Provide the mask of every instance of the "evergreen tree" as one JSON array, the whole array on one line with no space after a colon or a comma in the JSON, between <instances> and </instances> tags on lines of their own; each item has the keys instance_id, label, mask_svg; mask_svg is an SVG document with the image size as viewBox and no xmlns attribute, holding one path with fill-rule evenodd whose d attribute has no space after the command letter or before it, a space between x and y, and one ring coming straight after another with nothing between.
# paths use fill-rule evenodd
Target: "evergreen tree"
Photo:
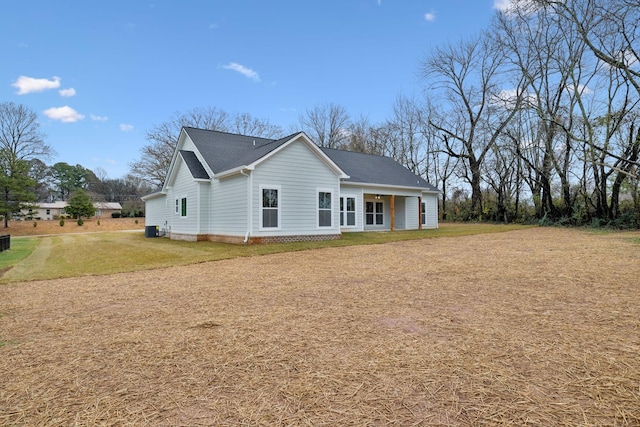
<instances>
[{"instance_id":1,"label":"evergreen tree","mask_svg":"<svg viewBox=\"0 0 640 427\"><path fill-rule=\"evenodd\" d=\"M92 201L87 193L83 190L77 190L73 195L69 201L67 207L65 208L66 212L74 217L80 218L83 217L89 217L95 214L95 208Z\"/></svg>"},{"instance_id":2,"label":"evergreen tree","mask_svg":"<svg viewBox=\"0 0 640 427\"><path fill-rule=\"evenodd\" d=\"M30 203L35 201L36 197L34 192L35 182L29 175L30 168L29 162L20 159L7 150L0 150L0 214L4 219L4 226L8 228L8 220L15 214L20 213L22 209L28 208Z\"/></svg>"}]
</instances>

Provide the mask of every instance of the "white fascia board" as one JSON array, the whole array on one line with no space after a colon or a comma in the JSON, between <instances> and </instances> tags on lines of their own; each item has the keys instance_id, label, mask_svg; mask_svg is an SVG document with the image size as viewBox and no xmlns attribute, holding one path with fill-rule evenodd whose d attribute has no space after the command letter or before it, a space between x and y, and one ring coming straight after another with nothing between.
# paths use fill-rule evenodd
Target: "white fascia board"
<instances>
[{"instance_id":1,"label":"white fascia board","mask_svg":"<svg viewBox=\"0 0 640 427\"><path fill-rule=\"evenodd\" d=\"M219 179L238 174L241 174L243 170L244 171L251 171L255 170L253 165L246 166L248 165L243 165L238 167L221 172L213 175L214 180L215 179Z\"/></svg>"},{"instance_id":2,"label":"white fascia board","mask_svg":"<svg viewBox=\"0 0 640 427\"><path fill-rule=\"evenodd\" d=\"M401 186L396 185L380 184L365 183L349 182L341 182L340 185L343 186L355 187L372 188L377 188L386 189L390 191L395 190L404 190L419 191L423 193L430 193L437 194L441 192L437 191L429 190L423 187Z\"/></svg>"},{"instance_id":3,"label":"white fascia board","mask_svg":"<svg viewBox=\"0 0 640 427\"><path fill-rule=\"evenodd\" d=\"M141 197L142 200L145 201L157 198L164 196L166 196L167 193L164 191L160 191L158 192L152 193Z\"/></svg>"}]
</instances>

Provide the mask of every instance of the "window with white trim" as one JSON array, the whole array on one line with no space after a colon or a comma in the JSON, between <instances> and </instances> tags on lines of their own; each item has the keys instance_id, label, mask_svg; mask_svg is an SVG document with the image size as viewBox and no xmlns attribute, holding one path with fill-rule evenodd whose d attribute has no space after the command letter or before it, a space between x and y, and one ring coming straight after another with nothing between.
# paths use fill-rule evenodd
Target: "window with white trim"
<instances>
[{"instance_id":1,"label":"window with white trim","mask_svg":"<svg viewBox=\"0 0 640 427\"><path fill-rule=\"evenodd\" d=\"M425 202L421 202L421 224L425 225L426 223L426 204Z\"/></svg>"},{"instance_id":2,"label":"window with white trim","mask_svg":"<svg viewBox=\"0 0 640 427\"><path fill-rule=\"evenodd\" d=\"M183 218L187 217L187 197L185 196L180 199L180 216Z\"/></svg>"},{"instance_id":3,"label":"window with white trim","mask_svg":"<svg viewBox=\"0 0 640 427\"><path fill-rule=\"evenodd\" d=\"M340 197L340 225L349 227L356 225L356 208L355 197Z\"/></svg>"},{"instance_id":4,"label":"window with white trim","mask_svg":"<svg viewBox=\"0 0 640 427\"><path fill-rule=\"evenodd\" d=\"M181 199L177 198L175 200L175 213L177 216L180 212L180 200Z\"/></svg>"},{"instance_id":5,"label":"window with white trim","mask_svg":"<svg viewBox=\"0 0 640 427\"><path fill-rule=\"evenodd\" d=\"M332 191L318 191L318 227L332 227Z\"/></svg>"},{"instance_id":6,"label":"window with white trim","mask_svg":"<svg viewBox=\"0 0 640 427\"><path fill-rule=\"evenodd\" d=\"M260 224L261 228L266 228L275 229L280 227L280 186L266 187L261 187L261 222Z\"/></svg>"}]
</instances>

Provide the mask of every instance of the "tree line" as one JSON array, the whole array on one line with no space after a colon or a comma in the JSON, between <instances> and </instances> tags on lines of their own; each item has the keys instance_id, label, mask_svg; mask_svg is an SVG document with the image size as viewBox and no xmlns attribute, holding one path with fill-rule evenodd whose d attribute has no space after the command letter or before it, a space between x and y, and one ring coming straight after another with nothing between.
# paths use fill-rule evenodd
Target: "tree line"
<instances>
[{"instance_id":1,"label":"tree line","mask_svg":"<svg viewBox=\"0 0 640 427\"><path fill-rule=\"evenodd\" d=\"M37 202L68 201L77 192L86 193L92 201L119 202L123 207L123 214L131 216L143 214L144 207L140 197L153 189L143 180L129 174L122 178L109 179L103 169L99 168L94 172L80 165L70 165L64 162L58 162L52 165L46 163L54 154L53 148L46 143L44 134L40 132L36 113L25 106L9 102L0 104L0 214L6 228L9 220L17 216Z\"/></svg>"},{"instance_id":2,"label":"tree line","mask_svg":"<svg viewBox=\"0 0 640 427\"><path fill-rule=\"evenodd\" d=\"M25 188L34 188L34 198L67 197L74 188L81 187L106 201L139 201L139 196L162 186L182 125L267 138L278 138L302 130L320 146L389 156L434 184L442 192L440 210L442 219L606 225L638 227L640 220L639 166L640 142L640 29L640 3L634 0L512 0L510 8L497 12L490 26L476 36L439 46L420 59L418 71L422 91L417 96L398 95L387 119L374 124L365 116L351 116L344 107L333 103L318 104L303 111L288 130L245 113L233 115L217 107L198 108L178 113L149 130L139 159L130 163L130 173L122 179L110 180L99 170L95 173L76 165L57 164L47 167L41 160L53 151L41 139L35 119L21 106L2 104L0 123L2 127L0 186L3 192L1 206L3 210ZM6 110L10 110L25 123L19 143L5 130Z\"/></svg>"}]
</instances>

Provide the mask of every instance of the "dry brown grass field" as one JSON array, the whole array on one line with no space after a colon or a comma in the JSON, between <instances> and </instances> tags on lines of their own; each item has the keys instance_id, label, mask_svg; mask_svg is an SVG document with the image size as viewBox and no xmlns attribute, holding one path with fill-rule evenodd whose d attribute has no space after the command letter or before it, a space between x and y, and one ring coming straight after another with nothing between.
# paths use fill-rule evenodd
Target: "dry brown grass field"
<instances>
[{"instance_id":1,"label":"dry brown grass field","mask_svg":"<svg viewBox=\"0 0 640 427\"><path fill-rule=\"evenodd\" d=\"M578 230L535 228L504 233L323 249L229 260L125 274L8 284L0 287L0 425L35 426L81 425L228 426L233 425L386 426L390 425L465 426L477 425L588 426L640 426L640 233L599 234Z\"/></svg>"},{"instance_id":2,"label":"dry brown grass field","mask_svg":"<svg viewBox=\"0 0 640 427\"><path fill-rule=\"evenodd\" d=\"M4 228L4 223L0 223L0 234L10 234L13 236L27 236L56 234L109 231L126 230L144 230L145 218L104 218L99 220L95 218L83 219L83 226L78 226L77 220L69 219L65 220L64 225L60 226L59 220L41 220L35 221L35 228L34 221L10 221L7 228Z\"/></svg>"}]
</instances>

